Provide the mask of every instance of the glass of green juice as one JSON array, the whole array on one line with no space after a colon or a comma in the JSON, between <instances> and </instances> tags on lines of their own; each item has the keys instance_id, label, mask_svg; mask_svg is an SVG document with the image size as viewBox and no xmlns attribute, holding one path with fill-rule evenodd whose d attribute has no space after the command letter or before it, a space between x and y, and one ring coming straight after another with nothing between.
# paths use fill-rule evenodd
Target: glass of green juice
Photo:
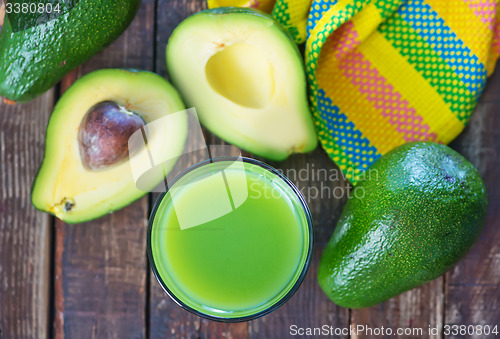
<instances>
[{"instance_id":1,"label":"glass of green juice","mask_svg":"<svg viewBox=\"0 0 500 339\"><path fill-rule=\"evenodd\" d=\"M189 168L174 178L165 192L160 195L150 217L147 238L148 258L155 276L165 291L178 305L195 314L213 320L228 322L246 321L268 314L282 305L295 293L304 278L311 259L313 244L312 218L305 200L293 183L277 170L259 161L241 157L221 157L203 161Z\"/></svg>"}]
</instances>

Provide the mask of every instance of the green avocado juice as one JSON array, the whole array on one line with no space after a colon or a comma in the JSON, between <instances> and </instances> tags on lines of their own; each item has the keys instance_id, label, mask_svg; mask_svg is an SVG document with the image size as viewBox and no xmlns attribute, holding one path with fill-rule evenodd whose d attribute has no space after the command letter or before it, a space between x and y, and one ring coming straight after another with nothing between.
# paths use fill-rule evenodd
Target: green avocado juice
<instances>
[{"instance_id":1,"label":"green avocado juice","mask_svg":"<svg viewBox=\"0 0 500 339\"><path fill-rule=\"evenodd\" d=\"M270 312L286 301L300 285L308 266L312 249L312 225L309 211L297 189L284 177L268 166L255 160L238 158L222 158L197 165L184 173L158 201L151 218L148 238L149 244L148 249L151 265L161 285L176 302L193 313L213 319L227 321L240 321L252 319Z\"/></svg>"}]
</instances>

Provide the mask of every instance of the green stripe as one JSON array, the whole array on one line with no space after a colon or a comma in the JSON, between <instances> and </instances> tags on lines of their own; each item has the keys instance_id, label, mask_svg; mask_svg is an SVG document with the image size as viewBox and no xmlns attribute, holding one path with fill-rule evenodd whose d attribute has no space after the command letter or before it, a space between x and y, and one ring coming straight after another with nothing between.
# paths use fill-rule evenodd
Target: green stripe
<instances>
[{"instance_id":1,"label":"green stripe","mask_svg":"<svg viewBox=\"0 0 500 339\"><path fill-rule=\"evenodd\" d=\"M384 18L384 19L388 17L399 8L400 5L402 4L407 0L378 0L374 2L375 7L377 8L382 18Z\"/></svg>"},{"instance_id":2,"label":"green stripe","mask_svg":"<svg viewBox=\"0 0 500 339\"><path fill-rule=\"evenodd\" d=\"M299 30L291 20L290 17L288 4L286 0L277 0L272 12L273 18L277 21L286 29L293 39L297 44L301 43Z\"/></svg>"},{"instance_id":3,"label":"green stripe","mask_svg":"<svg viewBox=\"0 0 500 339\"><path fill-rule=\"evenodd\" d=\"M316 36L309 36L306 45L306 67L308 77L311 106L311 110L314 117L319 139L324 148L332 160L338 156L337 164L347 166L342 171L354 186L360 177L364 172L356 174L357 167L350 159L346 152L335 141L322 119L318 106L318 87L315 75L316 67L321 49L318 43L325 43L330 34L343 23L351 19L369 0L355 0L343 9L337 12L335 16L330 23L326 24ZM335 156L334 151L338 150L340 154ZM307 46L311 40L310 49ZM309 25L308 27L314 27L314 25ZM333 151L330 151L330 147L334 149Z\"/></svg>"},{"instance_id":4,"label":"green stripe","mask_svg":"<svg viewBox=\"0 0 500 339\"><path fill-rule=\"evenodd\" d=\"M379 27L379 31L408 61L430 84L440 95L460 121L467 121L472 113L476 103L475 94L470 91L467 86L453 70L419 34L398 14L395 14Z\"/></svg>"}]
</instances>

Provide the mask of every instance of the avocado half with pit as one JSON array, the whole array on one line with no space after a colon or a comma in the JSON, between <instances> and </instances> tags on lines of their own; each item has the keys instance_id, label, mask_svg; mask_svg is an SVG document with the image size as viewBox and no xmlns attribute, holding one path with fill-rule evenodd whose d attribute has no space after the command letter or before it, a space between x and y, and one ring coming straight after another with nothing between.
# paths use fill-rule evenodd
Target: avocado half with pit
<instances>
[{"instance_id":1,"label":"avocado half with pit","mask_svg":"<svg viewBox=\"0 0 500 339\"><path fill-rule=\"evenodd\" d=\"M76 223L90 220L119 209L147 194L149 189L153 189L175 165L175 161L182 153L187 134L187 115L180 97L174 88L163 78L150 72L116 69L104 69L86 75L78 80L69 88L58 102L48 123L44 159L33 185L31 198L34 206L38 209L53 214L60 219L68 223ZM175 159L165 164L161 171L152 171L148 175L149 187L138 187L131 162L147 165L151 154L155 154L155 158ZM135 147L133 152L129 152L129 139L141 131L146 137L142 147ZM154 128L144 129L154 123Z\"/></svg>"},{"instance_id":2,"label":"avocado half with pit","mask_svg":"<svg viewBox=\"0 0 500 339\"><path fill-rule=\"evenodd\" d=\"M175 29L168 43L166 57L168 71L172 81L189 107L195 107L200 120L209 130L228 142L257 155L273 160L281 161L293 153L306 153L316 148L317 140L314 125L308 104L307 89L303 60L296 45L282 28L268 15L251 9L233 8L219 8L200 12L186 19Z\"/></svg>"}]
</instances>

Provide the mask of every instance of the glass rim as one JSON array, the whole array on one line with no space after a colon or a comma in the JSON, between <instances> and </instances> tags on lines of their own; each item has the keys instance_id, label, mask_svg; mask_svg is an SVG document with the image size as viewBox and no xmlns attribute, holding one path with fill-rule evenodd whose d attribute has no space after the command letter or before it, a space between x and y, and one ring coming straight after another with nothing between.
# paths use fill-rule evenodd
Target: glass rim
<instances>
[{"instance_id":1,"label":"glass rim","mask_svg":"<svg viewBox=\"0 0 500 339\"><path fill-rule=\"evenodd\" d=\"M279 171L273 167L261 161L247 157L237 156L222 156L203 160L189 167L176 175L162 193L157 198L149 217L147 229L147 253L149 264L156 279L164 291L178 306L191 313L200 317L210 320L227 323L245 322L259 318L273 312L287 302L296 292L304 280L311 263L313 250L314 238L313 222L310 210L302 194L292 181ZM307 250L307 254L301 272L291 288L284 296L275 303L263 310L256 313L244 316L231 318L229 317L219 317L201 312L187 305L174 294L169 288L160 275L155 263L152 252L151 237L153 222L157 211L163 199L173 185L183 177L193 171L208 164L223 161L241 161L258 166L274 174L282 180L292 191L298 199L307 220L307 226L306 231L309 236L309 240Z\"/></svg>"}]
</instances>

